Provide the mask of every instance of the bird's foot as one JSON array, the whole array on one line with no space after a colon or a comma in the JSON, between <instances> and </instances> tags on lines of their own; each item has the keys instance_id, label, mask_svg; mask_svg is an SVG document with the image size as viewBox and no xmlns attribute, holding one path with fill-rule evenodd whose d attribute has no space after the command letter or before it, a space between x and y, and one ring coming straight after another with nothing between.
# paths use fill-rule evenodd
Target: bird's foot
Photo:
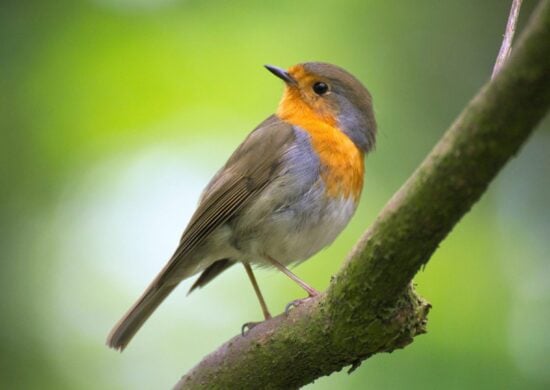
<instances>
[{"instance_id":1,"label":"bird's foot","mask_svg":"<svg viewBox=\"0 0 550 390\"><path fill-rule=\"evenodd\" d=\"M286 316L289 312L293 307L296 307L303 303L308 301L318 296L319 292L313 290L309 292L309 296L305 298L299 299L292 301L286 305L286 306L284 311Z\"/></svg>"},{"instance_id":2,"label":"bird's foot","mask_svg":"<svg viewBox=\"0 0 550 390\"><path fill-rule=\"evenodd\" d=\"M244 324L243 324L241 328L241 334L243 337L247 335L250 330L261 323L263 322L248 322Z\"/></svg>"}]
</instances>

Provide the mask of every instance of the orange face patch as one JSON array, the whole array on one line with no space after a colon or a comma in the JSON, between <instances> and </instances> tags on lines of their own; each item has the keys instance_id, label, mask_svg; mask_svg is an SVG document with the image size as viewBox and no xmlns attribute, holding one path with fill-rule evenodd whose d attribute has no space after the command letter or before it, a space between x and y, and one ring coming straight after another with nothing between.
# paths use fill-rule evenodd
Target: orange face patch
<instances>
[{"instance_id":1,"label":"orange face patch","mask_svg":"<svg viewBox=\"0 0 550 390\"><path fill-rule=\"evenodd\" d=\"M302 65L297 65L290 68L288 72L296 81L299 85L295 86L286 86L282 100L279 106L279 111L283 110L288 111L297 111L301 112L305 115L312 115L317 117L321 120L334 126L336 125L338 113L337 107L333 107L327 100L315 94L312 89L314 83L320 81L325 81L316 76L306 72Z\"/></svg>"},{"instance_id":2,"label":"orange face patch","mask_svg":"<svg viewBox=\"0 0 550 390\"><path fill-rule=\"evenodd\" d=\"M323 167L321 175L327 189L327 195L332 197L351 196L357 201L360 195L363 184L364 162L364 154L337 126L337 112L320 97L316 97L311 90L311 85L318 80L313 75L307 74L301 66L295 66L288 71L298 83L298 86L287 86L277 112L278 116L284 121L300 127L309 133L314 151L317 152Z\"/></svg>"}]
</instances>

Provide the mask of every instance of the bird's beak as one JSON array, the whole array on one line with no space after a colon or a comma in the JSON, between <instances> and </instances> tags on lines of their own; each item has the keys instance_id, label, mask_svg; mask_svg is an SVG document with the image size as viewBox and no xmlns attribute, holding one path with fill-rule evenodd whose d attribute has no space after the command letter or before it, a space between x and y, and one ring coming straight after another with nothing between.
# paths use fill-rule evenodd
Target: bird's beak
<instances>
[{"instance_id":1,"label":"bird's beak","mask_svg":"<svg viewBox=\"0 0 550 390\"><path fill-rule=\"evenodd\" d=\"M287 85L297 85L297 83L295 79L286 71L278 67L270 65L264 65L267 70L268 70L276 76L283 80Z\"/></svg>"}]
</instances>

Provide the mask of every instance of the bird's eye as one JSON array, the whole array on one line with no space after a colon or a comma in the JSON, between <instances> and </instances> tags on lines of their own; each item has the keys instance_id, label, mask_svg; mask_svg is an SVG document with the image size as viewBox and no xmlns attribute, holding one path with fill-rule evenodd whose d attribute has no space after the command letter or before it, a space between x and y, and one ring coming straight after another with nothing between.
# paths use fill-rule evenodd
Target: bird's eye
<instances>
[{"instance_id":1,"label":"bird's eye","mask_svg":"<svg viewBox=\"0 0 550 390\"><path fill-rule=\"evenodd\" d=\"M328 93L329 88L327 84L323 82L316 82L312 87L314 92L318 95L324 95L327 91Z\"/></svg>"}]
</instances>

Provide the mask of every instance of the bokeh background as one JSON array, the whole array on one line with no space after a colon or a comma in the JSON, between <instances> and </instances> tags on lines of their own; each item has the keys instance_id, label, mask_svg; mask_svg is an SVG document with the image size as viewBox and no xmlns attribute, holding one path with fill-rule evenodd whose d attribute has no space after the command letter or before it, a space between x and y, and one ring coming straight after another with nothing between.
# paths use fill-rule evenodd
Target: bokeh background
<instances>
[{"instance_id":1,"label":"bokeh background","mask_svg":"<svg viewBox=\"0 0 550 390\"><path fill-rule=\"evenodd\" d=\"M189 280L176 290L148 322L122 355L103 346L107 333L170 256L206 182L251 129L276 109L283 84L262 68L265 62L285 67L310 59L337 63L357 75L372 91L380 130L377 151L368 157L365 190L357 215L335 244L296 269L297 274L323 290L351 247L384 204L422 160L471 97L489 77L508 14L510 1L286 1L107 0L59 1L26 0L0 3L0 389L167 389L206 354L238 331L244 322L262 319L258 304L242 268L236 266L206 288L186 297ZM425 270L416 277L417 289L433 304L428 331L405 350L371 358L350 376L345 371L317 380L310 389L465 389L541 389L550 387L550 211L550 127L547 120L499 176L484 197L445 240ZM286 303L304 294L278 272L259 271L259 279L273 313L281 312ZM536 2L527 0L522 11L522 27Z\"/></svg>"}]
</instances>

